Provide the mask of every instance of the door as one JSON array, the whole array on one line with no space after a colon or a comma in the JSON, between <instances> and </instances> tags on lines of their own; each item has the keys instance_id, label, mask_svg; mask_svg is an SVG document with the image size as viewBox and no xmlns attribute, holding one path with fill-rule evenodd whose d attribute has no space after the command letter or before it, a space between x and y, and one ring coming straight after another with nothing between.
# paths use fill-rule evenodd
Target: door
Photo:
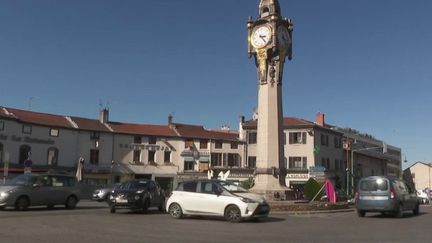
<instances>
[{"instance_id":1,"label":"door","mask_svg":"<svg viewBox=\"0 0 432 243\"><path fill-rule=\"evenodd\" d=\"M199 211L209 215L220 215L220 216L224 215L224 211L227 199L226 196L222 195L223 190L216 183L209 181L202 181L199 186L199 197L201 202L198 206Z\"/></svg>"}]
</instances>

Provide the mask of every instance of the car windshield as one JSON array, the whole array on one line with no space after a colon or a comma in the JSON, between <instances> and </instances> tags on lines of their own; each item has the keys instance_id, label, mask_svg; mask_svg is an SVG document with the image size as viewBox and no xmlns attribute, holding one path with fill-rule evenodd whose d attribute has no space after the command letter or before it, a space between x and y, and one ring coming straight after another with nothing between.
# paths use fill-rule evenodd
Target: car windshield
<instances>
[{"instance_id":1,"label":"car windshield","mask_svg":"<svg viewBox=\"0 0 432 243\"><path fill-rule=\"evenodd\" d=\"M220 181L219 184L220 185L228 191L232 193L239 192L249 192L249 191L245 189L240 186L230 182L224 181Z\"/></svg>"},{"instance_id":2,"label":"car windshield","mask_svg":"<svg viewBox=\"0 0 432 243\"><path fill-rule=\"evenodd\" d=\"M145 189L148 183L148 181L132 181L121 184L120 186L116 187L116 189L125 190L132 190L141 189Z\"/></svg>"},{"instance_id":3,"label":"car windshield","mask_svg":"<svg viewBox=\"0 0 432 243\"><path fill-rule=\"evenodd\" d=\"M380 179L366 180L361 181L360 186L360 190L363 191L387 191L388 189L388 181L384 179L378 178Z\"/></svg>"},{"instance_id":4,"label":"car windshield","mask_svg":"<svg viewBox=\"0 0 432 243\"><path fill-rule=\"evenodd\" d=\"M15 177L12 179L6 182L6 185L9 186L29 186L33 185L36 181L36 176L31 175L27 174L23 174L25 175L22 175Z\"/></svg>"}]
</instances>

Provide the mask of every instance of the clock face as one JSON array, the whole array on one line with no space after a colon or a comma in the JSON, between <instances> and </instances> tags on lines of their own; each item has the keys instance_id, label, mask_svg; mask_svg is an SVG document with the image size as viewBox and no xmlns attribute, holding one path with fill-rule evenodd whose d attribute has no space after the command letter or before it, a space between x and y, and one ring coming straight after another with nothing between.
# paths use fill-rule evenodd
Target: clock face
<instances>
[{"instance_id":1,"label":"clock face","mask_svg":"<svg viewBox=\"0 0 432 243\"><path fill-rule=\"evenodd\" d=\"M270 42L271 38L271 30L269 26L261 26L259 27L253 31L251 39L251 44L256 48L260 48L264 47Z\"/></svg>"},{"instance_id":2,"label":"clock face","mask_svg":"<svg viewBox=\"0 0 432 243\"><path fill-rule=\"evenodd\" d=\"M290 41L290 37L288 31L285 27L281 26L278 29L278 41L281 46L286 48L287 47L289 46L291 39Z\"/></svg>"}]
</instances>

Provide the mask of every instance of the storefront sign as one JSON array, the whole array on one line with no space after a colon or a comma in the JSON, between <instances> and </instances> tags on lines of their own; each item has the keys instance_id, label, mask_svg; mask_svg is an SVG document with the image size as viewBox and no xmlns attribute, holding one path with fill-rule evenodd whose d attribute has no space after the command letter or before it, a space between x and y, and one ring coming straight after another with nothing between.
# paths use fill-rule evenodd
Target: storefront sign
<instances>
[{"instance_id":1,"label":"storefront sign","mask_svg":"<svg viewBox=\"0 0 432 243\"><path fill-rule=\"evenodd\" d=\"M51 145L55 144L55 141L50 139L46 139L27 137L29 136L24 137L21 137L13 135L10 138L11 141L16 142L36 143L41 144L47 144ZM9 138L9 136L2 134L0 134L0 140L8 140Z\"/></svg>"},{"instance_id":2,"label":"storefront sign","mask_svg":"<svg viewBox=\"0 0 432 243\"><path fill-rule=\"evenodd\" d=\"M291 179L308 179L309 177L309 175L307 174L288 174L287 173L286 178Z\"/></svg>"}]
</instances>

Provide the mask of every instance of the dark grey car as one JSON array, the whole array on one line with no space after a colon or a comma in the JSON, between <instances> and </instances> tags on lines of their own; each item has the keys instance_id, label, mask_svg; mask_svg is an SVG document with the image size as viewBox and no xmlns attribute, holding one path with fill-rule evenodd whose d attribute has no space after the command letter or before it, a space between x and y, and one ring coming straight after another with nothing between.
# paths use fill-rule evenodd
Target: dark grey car
<instances>
[{"instance_id":1,"label":"dark grey car","mask_svg":"<svg viewBox=\"0 0 432 243\"><path fill-rule=\"evenodd\" d=\"M363 178L359 181L358 189L356 195L356 208L359 217L364 217L367 212L372 212L391 213L398 217L403 217L404 210L405 211L411 210L415 216L419 214L419 206L420 202L414 190L412 190L402 179L380 176L373 176L369 177Z\"/></svg>"},{"instance_id":2,"label":"dark grey car","mask_svg":"<svg viewBox=\"0 0 432 243\"><path fill-rule=\"evenodd\" d=\"M0 187L0 209L11 206L18 210L24 210L31 206L48 206L50 209L56 205L64 205L67 209L74 209L79 201L80 192L77 186L77 182L74 176L62 174L54 174L48 173L46 174L24 174L16 177L11 180L5 185Z\"/></svg>"}]
</instances>

